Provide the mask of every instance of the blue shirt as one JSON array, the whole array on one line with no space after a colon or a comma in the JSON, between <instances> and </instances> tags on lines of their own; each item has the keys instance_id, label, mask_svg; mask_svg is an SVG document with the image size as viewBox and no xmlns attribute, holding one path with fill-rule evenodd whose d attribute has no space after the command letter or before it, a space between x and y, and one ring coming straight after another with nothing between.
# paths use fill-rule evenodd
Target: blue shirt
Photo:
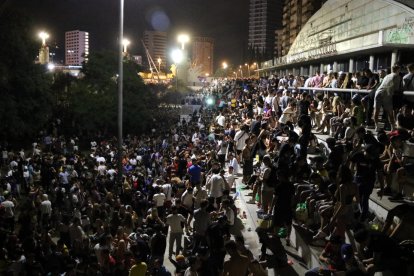
<instances>
[{"instance_id":1,"label":"blue shirt","mask_svg":"<svg viewBox=\"0 0 414 276\"><path fill-rule=\"evenodd\" d=\"M201 167L197 165L192 165L188 170L188 172L190 176L190 182L193 183L197 183L201 181Z\"/></svg>"}]
</instances>

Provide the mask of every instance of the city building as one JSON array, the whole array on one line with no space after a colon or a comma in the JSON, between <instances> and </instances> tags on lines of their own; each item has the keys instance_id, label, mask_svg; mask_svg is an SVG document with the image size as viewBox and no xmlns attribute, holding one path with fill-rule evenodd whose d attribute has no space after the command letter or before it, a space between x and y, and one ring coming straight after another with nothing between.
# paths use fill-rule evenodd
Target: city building
<instances>
[{"instance_id":1,"label":"city building","mask_svg":"<svg viewBox=\"0 0 414 276\"><path fill-rule=\"evenodd\" d=\"M279 29L275 30L275 37L274 52L274 56L275 58L280 57L282 56L283 40L283 29Z\"/></svg>"},{"instance_id":2,"label":"city building","mask_svg":"<svg viewBox=\"0 0 414 276\"><path fill-rule=\"evenodd\" d=\"M193 37L192 40L192 67L200 67L203 76L209 76L213 75L214 71L213 67L214 57L214 39L207 37Z\"/></svg>"},{"instance_id":3,"label":"city building","mask_svg":"<svg viewBox=\"0 0 414 276\"><path fill-rule=\"evenodd\" d=\"M81 66L84 61L87 62L89 53L89 34L90 33L78 30L70 31L65 33L65 65Z\"/></svg>"},{"instance_id":4,"label":"city building","mask_svg":"<svg viewBox=\"0 0 414 276\"><path fill-rule=\"evenodd\" d=\"M309 19L317 10L319 10L325 0L284 0L283 13L283 18L282 51L282 55L286 55L288 52L296 37Z\"/></svg>"},{"instance_id":5,"label":"city building","mask_svg":"<svg viewBox=\"0 0 414 276\"><path fill-rule=\"evenodd\" d=\"M156 31L152 31L146 30L148 31L144 31L144 43L151 57L156 64L158 68L162 69L160 70L165 70L167 63L167 52L166 54L167 48L167 34L166 32ZM157 62L160 61L159 63Z\"/></svg>"},{"instance_id":6,"label":"city building","mask_svg":"<svg viewBox=\"0 0 414 276\"><path fill-rule=\"evenodd\" d=\"M303 27L292 44L288 53L281 57L270 61L268 66L260 69L267 74L272 73L282 75L289 73L304 75L314 75L317 70L321 72L334 71L354 72L361 71L366 68L376 71L389 68L397 62L406 64L414 62L414 2L402 0L397 1L389 0L367 0L363 1L357 0L328 0L308 21Z\"/></svg>"},{"instance_id":7,"label":"city building","mask_svg":"<svg viewBox=\"0 0 414 276\"><path fill-rule=\"evenodd\" d=\"M250 58L260 60L269 59L274 57L275 39L275 30L282 28L282 0L250 0L249 11L249 23L248 46L250 54Z\"/></svg>"}]
</instances>

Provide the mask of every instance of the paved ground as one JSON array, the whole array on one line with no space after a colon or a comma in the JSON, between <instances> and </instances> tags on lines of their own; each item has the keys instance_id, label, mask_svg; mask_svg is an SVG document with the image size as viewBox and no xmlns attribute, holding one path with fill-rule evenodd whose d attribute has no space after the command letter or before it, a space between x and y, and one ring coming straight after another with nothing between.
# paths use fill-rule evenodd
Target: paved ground
<instances>
[{"instance_id":1,"label":"paved ground","mask_svg":"<svg viewBox=\"0 0 414 276\"><path fill-rule=\"evenodd\" d=\"M244 237L246 245L252 252L255 257L258 258L260 254L260 245L259 240L255 230L257 226L257 215L256 210L258 209L256 205L246 203L252 198L248 194L252 191L248 189L244 190L240 188L244 185L241 182L241 176L236 181L237 187L236 192L237 194L236 205L240 211L239 214L239 218L246 211L246 219L242 219L244 227L242 233ZM303 275L307 269L301 264L300 260L295 257L298 253L294 248L285 246L288 253L289 260L293 263L289 272L286 272L278 274L272 269L268 270L268 276L279 275L283 276L298 275ZM167 252L164 259L164 263L168 270L172 273L174 272L175 268L168 259ZM168 237L167 239L167 251L168 253ZM233 192L233 196L235 195Z\"/></svg>"}]
</instances>

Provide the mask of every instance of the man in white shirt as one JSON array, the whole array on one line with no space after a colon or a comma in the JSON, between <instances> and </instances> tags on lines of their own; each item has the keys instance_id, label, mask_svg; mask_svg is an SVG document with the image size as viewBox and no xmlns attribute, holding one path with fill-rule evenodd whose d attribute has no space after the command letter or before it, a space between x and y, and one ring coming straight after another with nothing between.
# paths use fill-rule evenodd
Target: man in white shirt
<instances>
[{"instance_id":1,"label":"man in white shirt","mask_svg":"<svg viewBox=\"0 0 414 276\"><path fill-rule=\"evenodd\" d=\"M221 201L221 197L223 196L223 192L225 189L225 182L222 176L220 174L219 176L220 169L213 169L213 174L208 181L206 185L206 188L208 192L208 194L210 198L214 198L214 200L217 205L217 207L220 205Z\"/></svg>"},{"instance_id":2,"label":"man in white shirt","mask_svg":"<svg viewBox=\"0 0 414 276\"><path fill-rule=\"evenodd\" d=\"M164 217L164 205L166 198L165 194L161 192L162 187L160 186L156 187L156 192L153 196L153 201L158 211L159 216L162 218Z\"/></svg>"},{"instance_id":3,"label":"man in white shirt","mask_svg":"<svg viewBox=\"0 0 414 276\"><path fill-rule=\"evenodd\" d=\"M51 202L48 198L48 196L47 194L43 194L42 197L42 201L40 207L41 215L42 227L46 228L47 229L52 212L52 206Z\"/></svg>"},{"instance_id":4,"label":"man in white shirt","mask_svg":"<svg viewBox=\"0 0 414 276\"><path fill-rule=\"evenodd\" d=\"M235 183L236 178L234 174L234 170L232 166L229 166L228 169L227 173L225 174L225 178L228 185L231 190L235 190L236 188L236 181Z\"/></svg>"},{"instance_id":5,"label":"man in white shirt","mask_svg":"<svg viewBox=\"0 0 414 276\"><path fill-rule=\"evenodd\" d=\"M169 226L170 230L169 237L169 259L172 256L174 243L175 243L176 247L175 256L179 255L181 246L183 231L183 224L185 225L186 220L184 216L180 214L178 214L178 211L177 206L172 206L171 210L171 214L167 216L166 221L166 222Z\"/></svg>"},{"instance_id":6,"label":"man in white shirt","mask_svg":"<svg viewBox=\"0 0 414 276\"><path fill-rule=\"evenodd\" d=\"M241 153L243 150L246 144L246 141L249 137L249 130L248 126L244 125L236 132L234 139L234 140L236 147L236 151L238 158L238 160L241 160Z\"/></svg>"},{"instance_id":7,"label":"man in white shirt","mask_svg":"<svg viewBox=\"0 0 414 276\"><path fill-rule=\"evenodd\" d=\"M215 120L216 120L217 124L223 127L225 126L225 116L223 116L221 112L220 112L218 116L217 116Z\"/></svg>"},{"instance_id":8,"label":"man in white shirt","mask_svg":"<svg viewBox=\"0 0 414 276\"><path fill-rule=\"evenodd\" d=\"M378 119L381 106L385 112L386 110L389 120L391 126L391 130L395 130L395 120L393 108L393 96L395 91L397 91L401 84L401 77L399 76L400 68L399 64L392 67L392 73L386 75L380 85L377 89L375 93L374 108L374 120L377 132L379 130L378 123Z\"/></svg>"},{"instance_id":9,"label":"man in white shirt","mask_svg":"<svg viewBox=\"0 0 414 276\"><path fill-rule=\"evenodd\" d=\"M15 213L14 215L15 210L15 206L14 201L10 193L8 192L6 193L5 191L4 198L5 196L5 201L2 202L1 205L4 209L4 221L8 230L14 231L15 217Z\"/></svg>"},{"instance_id":10,"label":"man in white shirt","mask_svg":"<svg viewBox=\"0 0 414 276\"><path fill-rule=\"evenodd\" d=\"M106 172L107 168L105 164L103 163L105 162L100 162L98 167L97 168L98 174L102 176L106 174L107 170Z\"/></svg>"}]
</instances>

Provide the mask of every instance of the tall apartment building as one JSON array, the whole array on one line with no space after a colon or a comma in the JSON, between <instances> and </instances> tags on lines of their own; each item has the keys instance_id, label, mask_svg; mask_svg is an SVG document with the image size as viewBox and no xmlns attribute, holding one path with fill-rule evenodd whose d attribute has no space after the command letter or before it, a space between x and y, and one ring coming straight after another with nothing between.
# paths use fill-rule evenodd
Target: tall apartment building
<instances>
[{"instance_id":1,"label":"tall apartment building","mask_svg":"<svg viewBox=\"0 0 414 276\"><path fill-rule=\"evenodd\" d=\"M275 36L274 53L274 57L280 57L282 56L283 40L283 29L278 29L276 30L275 31Z\"/></svg>"},{"instance_id":2,"label":"tall apartment building","mask_svg":"<svg viewBox=\"0 0 414 276\"><path fill-rule=\"evenodd\" d=\"M148 51L156 65L160 67L162 69L160 70L165 70L167 63L167 55L166 51L167 47L167 34L166 32L156 31L150 31L146 30L148 31L144 31L144 43L148 50ZM158 60L162 61L160 62L162 63L158 64ZM146 60L145 56L143 60Z\"/></svg>"},{"instance_id":3,"label":"tall apartment building","mask_svg":"<svg viewBox=\"0 0 414 276\"><path fill-rule=\"evenodd\" d=\"M275 30L282 28L282 0L250 0L249 11L249 28L248 45L249 49L253 49L257 54L257 52L265 59L270 59L274 57L275 37Z\"/></svg>"},{"instance_id":4,"label":"tall apartment building","mask_svg":"<svg viewBox=\"0 0 414 276\"><path fill-rule=\"evenodd\" d=\"M89 50L89 34L90 33L78 30L70 31L65 33L65 65L69 65L80 66L83 62L88 60Z\"/></svg>"},{"instance_id":5,"label":"tall apartment building","mask_svg":"<svg viewBox=\"0 0 414 276\"><path fill-rule=\"evenodd\" d=\"M201 71L204 76L207 74L212 75L214 71L213 69L214 55L214 39L207 37L194 37L192 40L192 62L193 66L201 66Z\"/></svg>"},{"instance_id":6,"label":"tall apartment building","mask_svg":"<svg viewBox=\"0 0 414 276\"><path fill-rule=\"evenodd\" d=\"M287 55L292 44L302 28L313 14L320 9L322 5L327 0L285 0L283 8L283 18L282 51L282 55Z\"/></svg>"}]
</instances>

